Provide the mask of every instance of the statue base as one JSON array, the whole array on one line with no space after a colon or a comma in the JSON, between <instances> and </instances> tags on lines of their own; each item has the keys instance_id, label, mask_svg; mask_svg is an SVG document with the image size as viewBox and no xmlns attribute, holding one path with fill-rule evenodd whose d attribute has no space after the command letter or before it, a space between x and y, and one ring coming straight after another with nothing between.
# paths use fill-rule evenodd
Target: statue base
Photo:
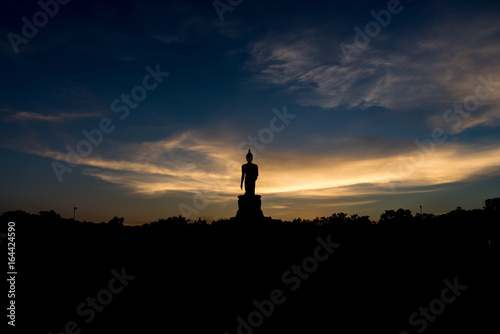
<instances>
[{"instance_id":1,"label":"statue base","mask_svg":"<svg viewBox=\"0 0 500 334\"><path fill-rule=\"evenodd\" d=\"M236 216L237 219L242 220L259 220L264 217L263 213L261 209L261 195L240 195L238 201L238 210Z\"/></svg>"}]
</instances>

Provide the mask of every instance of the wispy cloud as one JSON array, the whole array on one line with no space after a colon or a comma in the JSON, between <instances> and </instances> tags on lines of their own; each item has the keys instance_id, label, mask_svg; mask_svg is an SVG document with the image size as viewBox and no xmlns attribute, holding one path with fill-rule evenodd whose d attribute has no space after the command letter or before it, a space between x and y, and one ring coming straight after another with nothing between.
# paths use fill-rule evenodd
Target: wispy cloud
<instances>
[{"instance_id":1,"label":"wispy cloud","mask_svg":"<svg viewBox=\"0 0 500 334\"><path fill-rule=\"evenodd\" d=\"M391 38L374 39L369 47L365 49L350 62L345 61L341 52L335 57L331 55L331 48L327 48L317 40L324 41L324 33L318 30L301 34L271 34L252 43L249 47L251 58L247 66L255 72L255 78L262 82L281 87L285 92L292 93L298 103L308 106L318 106L324 108L363 108L378 106L394 110L404 110L417 108L438 110L458 100L462 100L474 90L477 75L497 74L500 78L500 64L496 61L500 56L500 28L496 23L496 17L487 16L471 17L468 25L459 19L443 19L437 24L422 28L417 32L390 31L390 25L385 33ZM480 110L467 121L466 127L496 123L500 110L497 97L488 101L488 105L496 107L488 110Z\"/></svg>"},{"instance_id":2,"label":"wispy cloud","mask_svg":"<svg viewBox=\"0 0 500 334\"><path fill-rule=\"evenodd\" d=\"M151 196L172 192L194 193L216 189L217 195L212 197L212 201L224 201L240 193L239 187L240 167L245 157L237 151L237 140L228 140L202 132L190 131L165 140L135 144L119 144L108 157L96 156L83 158L80 164L84 174L121 186L133 193ZM385 149L387 141L381 140L376 144L365 147L361 146L351 152L345 151L341 154L325 148L314 151L303 149L273 151L271 147L255 157L261 172L258 182L258 192L264 195L292 198L323 198L343 196L361 196L392 193L388 184L388 175L397 174L400 162L399 158L412 149L410 144L391 147L384 155L377 155L375 147L380 144L380 150ZM411 187L435 186L474 178L500 165L500 148L496 145L478 147L443 142L441 149L412 165L415 169L410 173L398 175L399 188L396 192L406 193L414 191ZM67 155L63 152L43 151L33 151L32 153L63 161Z\"/></svg>"},{"instance_id":3,"label":"wispy cloud","mask_svg":"<svg viewBox=\"0 0 500 334\"><path fill-rule=\"evenodd\" d=\"M70 113L60 112L52 114L43 114L35 112L18 110L3 109L1 110L5 115L5 121L38 121L57 122L61 122L84 118L90 118L102 116L100 113Z\"/></svg>"}]
</instances>

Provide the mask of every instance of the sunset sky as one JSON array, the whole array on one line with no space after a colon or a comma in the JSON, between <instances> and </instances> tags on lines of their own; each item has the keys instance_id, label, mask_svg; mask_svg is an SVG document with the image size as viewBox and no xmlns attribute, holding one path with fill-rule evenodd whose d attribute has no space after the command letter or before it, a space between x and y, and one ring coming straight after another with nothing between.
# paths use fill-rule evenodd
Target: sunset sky
<instances>
[{"instance_id":1,"label":"sunset sky","mask_svg":"<svg viewBox=\"0 0 500 334\"><path fill-rule=\"evenodd\" d=\"M401 208L439 214L461 206L466 209L481 208L485 199L500 197L500 5L499 1L258 1L254 0L188 1L45 1L47 15L36 1L2 1L0 13L0 120L0 170L1 190L0 212L21 209L32 213L52 209L69 219L77 206L77 220L107 221L114 216L125 217L125 224L139 224L182 214L191 218L229 218L236 214L241 168L250 147L260 171L255 193L262 195L263 215L284 219L328 216L335 212L365 215L376 221L384 210Z\"/></svg>"}]
</instances>

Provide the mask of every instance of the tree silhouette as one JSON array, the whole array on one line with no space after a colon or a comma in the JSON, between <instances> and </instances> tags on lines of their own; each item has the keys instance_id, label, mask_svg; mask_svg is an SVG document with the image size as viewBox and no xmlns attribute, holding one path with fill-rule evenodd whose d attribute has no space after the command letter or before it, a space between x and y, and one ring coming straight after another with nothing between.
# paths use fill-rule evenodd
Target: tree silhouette
<instances>
[{"instance_id":1,"label":"tree silhouette","mask_svg":"<svg viewBox=\"0 0 500 334\"><path fill-rule=\"evenodd\" d=\"M485 204L484 209L489 212L500 212L500 198L495 198L491 199L487 199L485 202Z\"/></svg>"},{"instance_id":2,"label":"tree silhouette","mask_svg":"<svg viewBox=\"0 0 500 334\"><path fill-rule=\"evenodd\" d=\"M153 332L160 322L176 327L184 326L187 332L223 333L228 328L232 334L239 318L260 310L251 301L264 305L270 300L265 294L277 287L289 290L293 286L283 280L284 272L295 282L308 270L309 280L300 281L303 286L284 306L273 306L283 315L275 316L259 329L259 333L275 333L277 328L292 332L298 331L291 319L305 319L300 331L311 333L322 332L310 329L311 323L331 326L332 315L340 332L362 332L373 330L387 314L385 309L380 307L380 300L388 301L399 309L396 323L390 319L388 327L376 327L378 331L398 333L418 304L429 303L428 291L438 298L436 286L446 278L452 281L459 272L458 283L472 286L459 301L465 306L468 295L471 301L465 310L468 317L478 309L471 323L476 326L485 320L483 308L477 308L478 303L486 305L499 278L495 265L498 261L499 198L486 201L483 209L467 210L460 208L441 215L422 214L403 209L385 211L380 217L380 224L372 224L368 216L339 212L323 217L285 221L270 218L261 224L238 224L226 218L209 224L201 217L191 221L181 216L165 218L139 226L124 225L124 218L116 215L107 223L97 224L66 219L52 210L31 214L20 210L5 212L0 219L16 221L16 231L28 247L19 247L25 272L36 279L36 283L23 288L49 304L36 310L37 324L46 332L54 332L68 321L67 308L73 316L74 309L81 298L96 295L110 277L110 268L136 277L114 302L106 314L98 314L88 331L98 333L100 328L116 328L123 332ZM462 314L447 306L448 323L463 327ZM177 306L168 312L157 304L146 302L145 296L151 296L163 305L170 303ZM342 244L328 258L331 243ZM492 308L490 326L498 312ZM360 316L370 321L357 324ZM213 307L213 300L219 300L221 306ZM439 333L456 331L444 331L432 324ZM7 236L0 235L3 246ZM52 275L38 275L49 270ZM319 271L313 271L315 260ZM87 289L94 279L96 284ZM192 322L193 315L200 321ZM111 285L118 288L117 281Z\"/></svg>"},{"instance_id":3,"label":"tree silhouette","mask_svg":"<svg viewBox=\"0 0 500 334\"><path fill-rule=\"evenodd\" d=\"M385 210L385 211L381 216L379 222L379 224L392 224L405 223L409 223L413 222L413 216L410 210L401 208L396 211L392 210Z\"/></svg>"},{"instance_id":4,"label":"tree silhouette","mask_svg":"<svg viewBox=\"0 0 500 334\"><path fill-rule=\"evenodd\" d=\"M174 217L170 217L166 219L162 218L159 218L156 222L152 222L150 226L184 226L188 224L188 220L184 217L179 215L180 216Z\"/></svg>"},{"instance_id":5,"label":"tree silhouette","mask_svg":"<svg viewBox=\"0 0 500 334\"><path fill-rule=\"evenodd\" d=\"M109 221L108 223L111 225L117 226L118 225L123 226L123 225L125 218L121 217L120 218L116 216L114 217L110 220Z\"/></svg>"},{"instance_id":6,"label":"tree silhouette","mask_svg":"<svg viewBox=\"0 0 500 334\"><path fill-rule=\"evenodd\" d=\"M20 210L16 210L14 211L8 211L3 213L1 217L1 221L4 222L15 221L13 222L25 221L29 219L31 215L30 213Z\"/></svg>"},{"instance_id":7,"label":"tree silhouette","mask_svg":"<svg viewBox=\"0 0 500 334\"><path fill-rule=\"evenodd\" d=\"M39 214L41 219L49 221L51 220L55 220L56 221L61 219L61 215L56 213L54 210L49 210L51 211L40 211Z\"/></svg>"}]
</instances>

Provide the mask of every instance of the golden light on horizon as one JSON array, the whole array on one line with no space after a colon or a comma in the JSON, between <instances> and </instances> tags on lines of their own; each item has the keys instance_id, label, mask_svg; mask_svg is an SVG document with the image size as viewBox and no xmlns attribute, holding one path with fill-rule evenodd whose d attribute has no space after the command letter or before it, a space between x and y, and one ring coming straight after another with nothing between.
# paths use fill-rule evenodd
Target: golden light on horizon
<instances>
[{"instance_id":1,"label":"golden light on horizon","mask_svg":"<svg viewBox=\"0 0 500 334\"><path fill-rule=\"evenodd\" d=\"M274 151L269 150L259 153L254 162L259 165L260 174L256 186L257 192L262 195L278 195L292 198L309 197L350 196L392 192L390 183L395 182L404 187L417 187L462 181L477 174L481 174L485 169L500 165L500 148L491 147L480 150L453 143L444 143L439 145L432 154L424 154L413 163L408 164L407 156L415 147L383 157L376 157L360 148L360 152L342 157L322 153ZM145 143L121 151L130 153L118 158L95 157L81 160L81 164L86 174L123 187L132 193L145 196L160 196L168 192L203 193L212 193L211 200L216 201L228 201L235 196L241 194L239 187L240 167L244 159L238 162L235 158L240 158L235 152L235 148L223 141L211 140L191 133L171 140ZM66 155L56 152L38 152L39 155L48 156L62 161ZM166 154L172 155L174 151L178 153L174 162L161 158ZM193 159L192 156L197 156L199 160ZM357 185L372 185L364 187Z\"/></svg>"}]
</instances>

